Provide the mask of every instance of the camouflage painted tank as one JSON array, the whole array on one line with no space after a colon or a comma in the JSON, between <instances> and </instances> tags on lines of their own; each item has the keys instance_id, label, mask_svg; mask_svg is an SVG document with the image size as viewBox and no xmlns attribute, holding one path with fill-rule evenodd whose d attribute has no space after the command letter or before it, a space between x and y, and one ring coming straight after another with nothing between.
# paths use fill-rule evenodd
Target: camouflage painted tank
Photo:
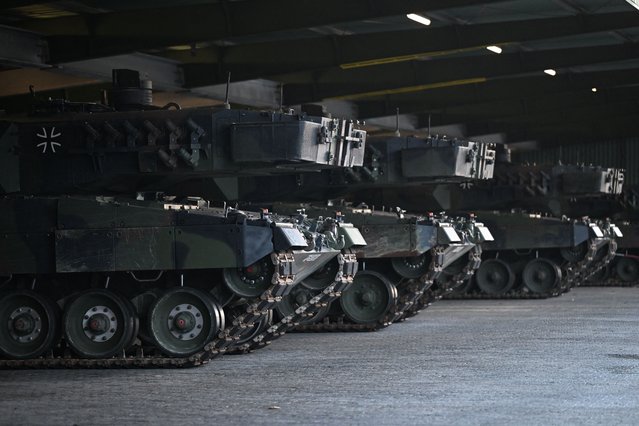
<instances>
[{"instance_id":1,"label":"camouflage painted tank","mask_svg":"<svg viewBox=\"0 0 639 426\"><path fill-rule=\"evenodd\" d=\"M573 232L560 231L565 225L539 226L539 222L528 218L523 228L536 232L517 231L517 225L513 223L510 229L501 228L496 232L497 240L514 242L495 251L495 257L505 248L521 252L522 237L527 235L529 249L536 252L553 240L551 252L545 252L546 265L558 266L562 273L554 289L550 289L550 278L546 279L547 285L541 287L531 284L542 263L535 263L517 273L523 261L520 255L514 259L511 252L507 271L496 261L486 262L485 268L476 275L475 290L484 295L557 295L575 285L581 285L607 268L608 263L613 259L618 245L618 240L623 234L618 227L606 220L596 220L585 217L590 212L576 208L582 200L594 197L613 197L621 192L624 181L624 170L583 165L517 165L510 163L498 163L495 174L495 180L489 184L480 184L471 191L458 191L456 204L464 209L473 208L515 208L543 212L565 220L566 216L584 218L574 222ZM500 277L509 277L503 287L489 283L497 270ZM513 289L519 287L522 291L506 292L502 290L511 283L511 273L514 273ZM584 229L588 229L589 237L585 238ZM521 217L514 216L514 221L521 221ZM512 222L502 219L503 223Z\"/></svg>"},{"instance_id":2,"label":"camouflage painted tank","mask_svg":"<svg viewBox=\"0 0 639 426\"><path fill-rule=\"evenodd\" d=\"M474 286L459 287L457 297L544 297L557 294L583 282L603 268L613 258L617 245L616 239L622 235L618 228L608 221L595 221L585 218L573 221L566 219L566 215L574 215L581 218L585 212L576 208L580 201L593 196L612 197L621 191L624 175L623 170L589 166L556 165L552 166L518 165L497 162L494 180L474 182L472 186L438 185L430 190L408 188L400 194L408 209L420 209L426 204L434 204L457 211L474 211L494 232L495 242L485 245L484 262L476 274ZM529 210L543 214L514 213L523 210Z\"/></svg>"},{"instance_id":3,"label":"camouflage painted tank","mask_svg":"<svg viewBox=\"0 0 639 426\"><path fill-rule=\"evenodd\" d=\"M298 170L318 170L362 163L365 135L351 123L332 119L211 108L189 111L152 107L138 100L146 95L136 73L116 72L113 98L119 102L114 106L51 101L38 106L33 117L0 123L3 168L0 204L0 278L0 367L48 367L196 366L222 353L257 347L287 330L287 324L271 326L272 311L296 284L333 260L336 265L331 298L351 283L358 266L352 249L365 243L358 230L337 217L314 219L301 215L281 216L211 207L201 199L183 197L196 194L192 182L217 176L279 173L291 166ZM161 195L180 187L177 198Z\"/></svg>"},{"instance_id":4,"label":"camouflage painted tank","mask_svg":"<svg viewBox=\"0 0 639 426\"><path fill-rule=\"evenodd\" d=\"M480 216L495 234L495 241L485 244L483 261L474 278L474 287L471 283L464 289L474 297L545 297L558 295L581 283L610 261L616 250L616 240L609 238L598 224L587 219L574 220L524 213L479 212Z\"/></svg>"},{"instance_id":5,"label":"camouflage painted tank","mask_svg":"<svg viewBox=\"0 0 639 426\"><path fill-rule=\"evenodd\" d=\"M632 286L639 285L639 189L635 186L625 187L621 194L602 197L592 197L576 200L574 204L574 210L584 211L593 217L604 218L612 218L624 236L618 242L618 249L616 255L607 267L603 268L588 281L584 285L601 286Z\"/></svg>"},{"instance_id":6,"label":"camouflage painted tank","mask_svg":"<svg viewBox=\"0 0 639 426\"><path fill-rule=\"evenodd\" d=\"M238 349L253 336L269 326L270 311L298 282L339 255L341 263L334 278L339 281L352 279L357 263L348 250L354 243L362 243L361 234L331 219L319 221L163 202L66 197L62 198L7 198L2 201L3 220L1 233L7 243L2 246L0 274L6 277L1 313L7 326L2 329L0 349L7 358L28 360L41 355L48 356L24 362L4 362L4 365L144 366L159 365L182 366L199 364L228 349ZM60 335L64 335L64 345L59 344ZM79 358L69 357L69 350Z\"/></svg>"},{"instance_id":7,"label":"camouflage painted tank","mask_svg":"<svg viewBox=\"0 0 639 426\"><path fill-rule=\"evenodd\" d=\"M355 250L361 265L352 285L343 294L339 302L324 306L322 310L300 322L296 329L300 331L347 330L377 330L416 313L426 305L416 306L427 292L430 297L462 283L470 277L479 265L481 254L481 242L493 240L487 227L471 218L449 218L443 215L415 216L406 216L401 212L385 212L342 206L340 211L363 235L368 244ZM302 281L276 309L280 316L287 316L329 284L334 273L334 265L329 263L326 267ZM333 210L335 206L323 209L313 207L307 208L313 215ZM279 205L274 209L287 211L291 206Z\"/></svg>"},{"instance_id":8,"label":"camouflage painted tank","mask_svg":"<svg viewBox=\"0 0 639 426\"><path fill-rule=\"evenodd\" d=\"M337 195L340 199L359 199L381 188L419 187L429 182L450 181L466 181L491 178L495 151L489 145L471 142L441 139L393 138L375 138L367 140L363 166L304 175L271 177L258 179L240 178L232 187L236 198L258 202L281 200L317 200L316 204L277 204L274 211L290 213L301 207L313 215L325 215L338 210L363 233L368 245L357 252L365 266L356 276L353 286L345 291L341 300L302 322L297 330L374 330L406 317L410 312L415 313L429 303L418 303L427 291L429 299L464 282L478 266L481 251L480 242L493 239L487 228L472 218L449 218L443 215L405 215L401 209L375 209L364 206L356 208L346 205L320 206L321 202ZM278 308L280 315L285 316L310 299L321 289L332 272L327 268L303 281Z\"/></svg>"}]
</instances>

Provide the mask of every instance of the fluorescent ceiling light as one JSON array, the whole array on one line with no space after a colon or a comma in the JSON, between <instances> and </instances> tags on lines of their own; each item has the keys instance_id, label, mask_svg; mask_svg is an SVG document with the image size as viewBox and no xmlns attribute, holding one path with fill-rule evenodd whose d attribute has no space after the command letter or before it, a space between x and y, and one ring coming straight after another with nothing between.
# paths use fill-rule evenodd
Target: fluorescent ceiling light
<instances>
[{"instance_id":1,"label":"fluorescent ceiling light","mask_svg":"<svg viewBox=\"0 0 639 426\"><path fill-rule=\"evenodd\" d=\"M492 46L487 46L486 49L497 54L501 54L503 49L498 46L490 45Z\"/></svg>"},{"instance_id":2,"label":"fluorescent ceiling light","mask_svg":"<svg viewBox=\"0 0 639 426\"><path fill-rule=\"evenodd\" d=\"M556 70L552 69L545 69L544 72L545 73L551 76L555 76L557 74Z\"/></svg>"},{"instance_id":3,"label":"fluorescent ceiling light","mask_svg":"<svg viewBox=\"0 0 639 426\"><path fill-rule=\"evenodd\" d=\"M407 17L408 18L414 21L424 25L428 26L431 24L431 20L423 16L417 14L411 13L406 15Z\"/></svg>"}]
</instances>

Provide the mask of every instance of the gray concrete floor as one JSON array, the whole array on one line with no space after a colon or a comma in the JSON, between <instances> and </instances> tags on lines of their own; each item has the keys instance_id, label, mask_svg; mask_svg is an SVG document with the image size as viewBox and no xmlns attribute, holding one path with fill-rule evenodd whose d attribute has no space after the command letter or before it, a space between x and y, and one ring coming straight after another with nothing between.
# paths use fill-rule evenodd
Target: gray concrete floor
<instances>
[{"instance_id":1,"label":"gray concrete floor","mask_svg":"<svg viewBox=\"0 0 639 426\"><path fill-rule=\"evenodd\" d=\"M639 288L579 288L557 299L522 301L440 301L412 320L375 333L323 334L297 334L286 336L265 349L246 356L227 356L201 368L188 370L0 371L0 424L113 424L117 423L198 424L294 423L301 424L507 424L638 424L639 416Z\"/></svg>"}]
</instances>

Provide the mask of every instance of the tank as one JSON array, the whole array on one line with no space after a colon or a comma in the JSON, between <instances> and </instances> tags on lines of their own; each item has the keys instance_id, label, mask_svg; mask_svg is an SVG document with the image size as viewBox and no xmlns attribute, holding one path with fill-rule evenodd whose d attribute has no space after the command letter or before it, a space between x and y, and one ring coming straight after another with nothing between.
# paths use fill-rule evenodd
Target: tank
<instances>
[{"instance_id":1,"label":"tank","mask_svg":"<svg viewBox=\"0 0 639 426\"><path fill-rule=\"evenodd\" d=\"M30 116L0 123L2 179L0 183L0 279L0 368L35 367L180 367L200 365L225 352L248 350L254 339L272 326L273 309L298 283L334 261L333 298L352 282L358 266L353 249L365 243L359 231L337 215L313 219L304 214L278 215L262 211L241 211L224 204L213 206L194 191L191 182L225 176L279 174L289 170L314 171L362 164L366 133L349 121L269 112L239 111L222 107L183 111L174 103L158 109L150 105L148 85L140 81L137 72L115 69L111 105L48 101L37 104Z\"/></svg>"},{"instance_id":2,"label":"tank","mask_svg":"<svg viewBox=\"0 0 639 426\"><path fill-rule=\"evenodd\" d=\"M616 250L616 240L608 236L597 223L585 218L575 220L521 212L493 212L478 213L495 235L495 240L484 245L483 261L474 278L474 287L471 282L466 289L465 297L503 297L520 298L557 296L582 283L611 260Z\"/></svg>"},{"instance_id":3,"label":"tank","mask_svg":"<svg viewBox=\"0 0 639 426\"><path fill-rule=\"evenodd\" d=\"M352 285L344 291L338 303L327 305L321 311L300 321L295 330L302 331L374 331L406 318L409 312L418 313L416 305L425 292L433 292L437 288L447 289L459 285L469 278L480 264L481 242L492 239L489 229L471 217L463 218L449 218L444 215L406 216L401 212L382 212L363 207L340 206L340 211L363 235L368 244L355 250L361 266ZM330 282L330 278L334 273L329 265L302 281L276 309L280 317L285 317L296 310L299 306L316 295ZM336 206L321 208L306 205L307 210L314 213L330 211ZM291 206L279 205L274 209L286 211ZM445 273L454 270L452 274Z\"/></svg>"},{"instance_id":4,"label":"tank","mask_svg":"<svg viewBox=\"0 0 639 426\"><path fill-rule=\"evenodd\" d=\"M619 241L616 255L608 266L592 276L584 285L595 286L635 286L639 284L639 188L635 186L626 186L621 194L602 197L590 197L576 200L573 206L575 210L587 212L590 216L600 218L611 218L624 236Z\"/></svg>"},{"instance_id":5,"label":"tank","mask_svg":"<svg viewBox=\"0 0 639 426\"><path fill-rule=\"evenodd\" d=\"M523 258L510 252L509 271L504 272L503 264L496 262L486 262L482 271L478 271L475 282L475 294L493 295L506 294L510 296L537 295L558 295L576 285L584 285L608 269L608 265L614 258L619 243L624 244L623 231L604 216L590 214L589 210L578 208L587 199L615 198L621 193L624 182L624 170L590 165L556 165L514 164L506 162L497 164L494 181L487 184L481 184L472 191L458 191L456 204L467 210L471 205L475 208L515 208L539 212L559 218L566 222L566 217L581 218L573 221L573 232L558 232L566 236L555 240L553 251L544 253L544 260L564 270L553 291L548 285L546 291L533 283L536 270L541 270L541 263L535 262L528 267L522 265ZM525 230L536 230L527 237L531 249L540 249L545 244L534 237L543 235L545 239L556 233L556 227L539 226L539 215L528 215L532 219L526 219ZM500 248L493 253L497 256L505 248L521 251L520 242L525 232L514 233L518 225L513 224L511 229L500 229L495 233L507 237L497 240L506 242L512 234L513 245ZM501 276L514 274L513 288L520 291L504 291L511 283L511 278L491 283L491 278L498 269L503 272ZM585 240L584 229L588 229L588 236ZM521 215L512 219L521 221Z\"/></svg>"},{"instance_id":6,"label":"tank","mask_svg":"<svg viewBox=\"0 0 639 426\"><path fill-rule=\"evenodd\" d=\"M475 182L471 185L440 185L430 188L407 188L394 194L385 193L378 196L402 200L409 210L435 204L456 211L471 211L476 213L495 235L495 241L484 245L484 261L475 276L474 285L470 282L456 290L454 297L545 297L558 295L576 285L580 285L606 266L614 256L617 246L617 240L623 233L610 221L584 217L588 212L577 207L584 200L594 197L613 197L621 191L624 178L624 170L582 165L534 165L497 162L493 180ZM577 218L572 221L568 216Z\"/></svg>"},{"instance_id":7,"label":"tank","mask_svg":"<svg viewBox=\"0 0 639 426\"><path fill-rule=\"evenodd\" d=\"M301 208L312 215L325 215L338 211L363 234L368 244L356 251L363 266L355 277L353 285L344 292L340 301L301 321L296 329L307 331L334 330L377 330L417 312L429 303L417 304L427 291L430 299L459 285L469 278L479 265L482 242L493 239L488 228L471 216L454 218L441 214L428 213L407 215L401 208L377 207L347 202L383 188L419 187L432 182L465 182L491 178L495 152L490 145L466 141L431 138L427 139L394 137L390 138L368 138L364 156L364 166L341 170L327 170L313 174L268 177L257 179L242 177L232 186L238 199L255 202L284 201L273 205L274 211L290 213ZM285 317L316 295L326 284L326 269L304 280L277 309L280 316ZM327 203L332 198L339 198Z\"/></svg>"},{"instance_id":8,"label":"tank","mask_svg":"<svg viewBox=\"0 0 639 426\"><path fill-rule=\"evenodd\" d=\"M498 144L496 159L491 179L484 179L458 185L442 184L408 188L401 191L382 189L369 199L379 205L401 205L408 210L418 210L426 204L445 210L459 210L463 211L482 210L493 210L506 211L514 209L533 211L560 217L564 215L577 217L585 214L579 210L583 204L581 200L611 198L622 193L625 176L625 170L583 164L579 165L558 164L554 165L516 164L509 162L508 149Z\"/></svg>"}]
</instances>

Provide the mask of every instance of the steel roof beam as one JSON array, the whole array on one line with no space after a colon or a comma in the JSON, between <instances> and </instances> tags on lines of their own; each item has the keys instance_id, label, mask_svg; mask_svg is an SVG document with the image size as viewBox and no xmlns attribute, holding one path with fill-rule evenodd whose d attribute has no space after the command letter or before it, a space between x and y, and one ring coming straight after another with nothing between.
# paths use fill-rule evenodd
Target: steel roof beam
<instances>
[{"instance_id":1,"label":"steel roof beam","mask_svg":"<svg viewBox=\"0 0 639 426\"><path fill-rule=\"evenodd\" d=\"M0 25L0 64L12 66L40 67L44 68L49 66L46 62L48 59L48 47L46 41L38 35L31 32Z\"/></svg>"},{"instance_id":2,"label":"steel roof beam","mask_svg":"<svg viewBox=\"0 0 639 426\"><path fill-rule=\"evenodd\" d=\"M482 49L486 46L495 44L504 46L509 43L530 41L627 28L639 26L639 15L635 12L585 15L472 25L458 25L414 30L340 36L328 36L306 39L260 43L243 44L221 48L215 46L187 51L169 52L166 56L186 63L185 74L188 82L193 85L204 83L209 84L224 81L227 72L231 70L236 80L251 79L260 76L280 74L331 67L353 68L401 62L468 49Z\"/></svg>"},{"instance_id":3,"label":"steel roof beam","mask_svg":"<svg viewBox=\"0 0 639 426\"><path fill-rule=\"evenodd\" d=\"M87 76L107 81L111 81L112 75L112 69L125 68L130 69L139 70L143 78L151 80L155 88L164 89L178 89L182 88L184 83L182 73L180 68L176 62L155 56L138 53L93 59L82 61L64 63L59 66L59 70L72 75Z\"/></svg>"},{"instance_id":4,"label":"steel roof beam","mask_svg":"<svg viewBox=\"0 0 639 426\"><path fill-rule=\"evenodd\" d=\"M463 123L467 126L491 124L490 130L508 133L517 132L529 128L543 128L548 127L559 128L566 132L579 132L584 123L591 122L603 122L630 114L638 115L639 111L639 104L635 101L619 102L600 105L587 105L572 109L558 109L548 113L539 113L526 116L511 117L505 119L485 117L452 116L442 123L436 120L432 122L438 125L449 125ZM419 127L423 132L427 120L424 116L418 115Z\"/></svg>"},{"instance_id":5,"label":"steel roof beam","mask_svg":"<svg viewBox=\"0 0 639 426\"><path fill-rule=\"evenodd\" d=\"M32 5L37 4L42 4L51 3L56 0L3 0L2 4L1 9L9 9L23 7Z\"/></svg>"},{"instance_id":6,"label":"steel roof beam","mask_svg":"<svg viewBox=\"0 0 639 426\"><path fill-rule=\"evenodd\" d=\"M480 134L502 132L506 132L508 141L525 140L538 140L542 145L580 143L594 141L601 141L629 137L635 137L639 132L639 122L636 118L638 114L636 110L628 110L627 114L619 115L602 120L594 120L590 117L585 117L581 120L568 125L564 124L541 126L534 124L525 125L487 122L483 123L470 123L465 126L469 134Z\"/></svg>"},{"instance_id":7,"label":"steel roof beam","mask_svg":"<svg viewBox=\"0 0 639 426\"><path fill-rule=\"evenodd\" d=\"M621 104L631 106L638 103L639 95L639 85L630 87L622 87L614 89L600 90L594 93L589 90L580 92L573 92L553 94L531 98L514 99L447 108L437 111L419 114L421 128L427 126L429 114L432 124L442 125L485 120L516 122L534 122L538 123L562 120L568 116L578 116L577 112L595 108L603 109Z\"/></svg>"},{"instance_id":8,"label":"steel roof beam","mask_svg":"<svg viewBox=\"0 0 639 426\"><path fill-rule=\"evenodd\" d=\"M471 58L466 57L424 61L417 61L346 70L334 69L312 75L294 74L280 77L284 84L284 99L286 104L313 102L326 98L338 97L351 100L396 93L418 92L434 88L451 87L460 87L468 84L484 82L491 78L519 75L532 72L540 72L548 68L560 69L576 66L633 59L639 55L639 43L630 44L545 50L496 55L484 55Z\"/></svg>"},{"instance_id":9,"label":"steel roof beam","mask_svg":"<svg viewBox=\"0 0 639 426\"><path fill-rule=\"evenodd\" d=\"M263 79L257 79L238 82L234 82L229 85L229 101L234 104L239 104L247 106L277 109L280 104L280 85L276 82ZM226 85L214 85L210 86L200 87L191 91L195 95L216 99L225 99Z\"/></svg>"},{"instance_id":10,"label":"steel roof beam","mask_svg":"<svg viewBox=\"0 0 639 426\"><path fill-rule=\"evenodd\" d=\"M594 87L602 89L638 83L637 69L625 69L623 70L560 74L551 79L545 74L523 76L519 78L496 79L480 83L407 94L393 95L361 100L354 102L357 107L359 118L367 118L393 115L399 106L401 113L409 113L438 110L444 108L451 108L504 100L526 98L560 93L589 91Z\"/></svg>"},{"instance_id":11,"label":"steel roof beam","mask_svg":"<svg viewBox=\"0 0 639 426\"><path fill-rule=\"evenodd\" d=\"M174 34L168 31L139 32L139 33L99 31L104 15L95 15L96 24L90 23L85 25L97 25L95 34L66 34L54 33L49 39L51 46L51 63L63 62L80 59L86 57L95 57L112 55L179 44L190 44L200 41L208 41L231 37L263 32L272 32L305 27L299 23L309 22L310 16L289 17L287 11L287 19L284 23L281 19L263 19L265 15L261 16L262 21L278 22L278 26L260 30L258 24L249 29L241 28L241 22L218 25L218 30L228 25L232 28L240 28L230 33L215 33L211 24L204 25L204 28L198 28L196 23L187 25L187 29ZM274 59L287 59L296 55L289 55L293 48L299 53L317 49L318 44L323 49L317 52L317 59L325 55L327 47L330 51L335 36L306 39L313 45L307 49L302 41L286 40L287 48L282 50L282 42L252 44L246 49L230 49L229 64L233 64L237 57L249 58L257 52L260 58L268 58L272 55ZM313 13L313 18L322 21L310 21L309 25L326 25L350 19L368 19L389 14L402 14L408 11L416 11L410 4L420 3L415 1L399 5L372 5L370 10L364 10L361 14L357 14L357 3L361 6L361 1L351 2L340 4L332 18L326 9L320 9L323 13ZM214 47L178 52L168 52L166 57L193 62L193 58L189 59L193 52L197 53L196 62L220 62L227 54L227 48ZM204 84L216 84L224 80L227 71L234 67L223 67L219 71L220 78ZM442 5L446 2L437 2L427 5L419 4L419 10L430 10ZM354 41L343 47L347 59L349 46L364 47L358 40ZM170 29L176 22L166 23L160 19L156 26ZM265 76L267 73L255 73L243 79L247 80ZM391 46L387 43L382 44L386 49L384 55L393 55ZM464 3L459 1L444 5L451 8ZM626 19L619 13L619 25L623 26ZM136 11L145 15L137 19L154 19L146 16L149 12ZM344 5L348 5L352 12L343 14ZM373 39L383 42L384 38L377 35L372 35ZM238 67L246 66L247 60L240 60ZM302 63L299 69L306 69L309 65ZM240 7L232 3L228 3L229 8ZM237 19L246 19L241 13ZM304 61L314 61L311 56ZM302 13L295 8L291 12ZM229 11L228 20L233 15ZM325 5L331 1L320 3ZM227 20L227 14L222 17ZM194 16L199 15L196 10ZM566 27L573 27L568 23ZM205 6L210 9L211 5Z\"/></svg>"},{"instance_id":12,"label":"steel roof beam","mask_svg":"<svg viewBox=\"0 0 639 426\"><path fill-rule=\"evenodd\" d=\"M477 5L475 0L406 0L393 2L386 0L324 0L320 2L315 0L279 0L275 3L262 0L245 0L231 2L223 1L185 6L161 7L139 10L127 10L81 16L73 16L48 19L32 19L23 21L22 25L26 28L52 35L67 35L101 37L129 37L170 38L179 43L191 41L210 40L296 29L403 14L418 11L427 11ZM505 0L482 0L482 4L503 2Z\"/></svg>"}]
</instances>

